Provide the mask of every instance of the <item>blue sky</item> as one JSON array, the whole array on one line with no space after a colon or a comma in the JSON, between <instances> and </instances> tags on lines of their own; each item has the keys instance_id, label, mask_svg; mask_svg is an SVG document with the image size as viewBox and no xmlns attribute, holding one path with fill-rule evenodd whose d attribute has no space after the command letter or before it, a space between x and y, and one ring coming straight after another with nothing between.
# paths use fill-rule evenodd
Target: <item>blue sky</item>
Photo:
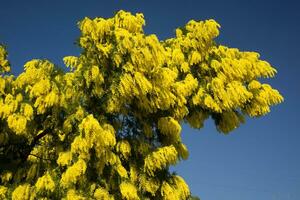
<instances>
[{"instance_id":1,"label":"blue sky","mask_svg":"<svg viewBox=\"0 0 300 200\"><path fill-rule=\"evenodd\" d=\"M0 42L6 44L10 53L9 57L13 67L13 73L17 74L21 72L24 63L34 58L47 58L57 64L62 65L62 57L69 55L78 55L80 50L73 44L79 34L76 23L85 16L94 17L111 17L117 11L121 9L133 12L143 12L146 20L145 33L156 33L161 40L174 36L174 31L176 27L182 26L191 19L199 20L214 19L221 24L221 32L217 42L244 50L260 52L262 58L271 63L279 72L273 80L263 80L279 90L285 98L285 102L278 106L274 107L269 115L256 119L248 119L246 123L229 135L219 134L210 120L205 123L205 127L200 130L194 130L184 125L182 136L190 151L190 158L171 169L176 171L183 176L190 186L192 192L203 200L300 200L300 132L298 127L300 108L299 104L300 94L300 37L300 3L291 0L281 1L234 1L230 0L224 1L168 1L116 0L112 1L88 0L84 1L32 0L20 1L12 0L0 2Z\"/></svg>"}]
</instances>

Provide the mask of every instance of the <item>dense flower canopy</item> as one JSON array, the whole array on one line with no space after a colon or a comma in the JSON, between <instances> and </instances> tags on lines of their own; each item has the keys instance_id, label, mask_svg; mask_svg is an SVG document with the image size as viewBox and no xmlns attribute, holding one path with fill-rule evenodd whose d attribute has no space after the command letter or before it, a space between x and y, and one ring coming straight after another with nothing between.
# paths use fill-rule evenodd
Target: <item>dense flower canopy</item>
<instances>
[{"instance_id":1,"label":"dense flower canopy","mask_svg":"<svg viewBox=\"0 0 300 200\"><path fill-rule=\"evenodd\" d=\"M102 18L86 18L78 23L81 34L77 42L82 50L79 56L66 56L63 61L69 70L64 70L46 60L31 60L24 65L24 71L18 76L11 75L5 47L0 48L0 199L11 198L15 200L48 199L124 199L128 200L147 199L180 200L190 198L189 188L181 176L169 172L169 165L175 165L179 160L188 158L188 150L181 140L181 123L187 123L197 129L201 128L205 120L212 117L219 132L227 133L238 127L248 117L260 117L270 112L270 106L283 102L283 97L269 85L260 82L262 78L274 77L276 70L267 62L259 59L259 54L255 52L244 52L218 44L214 40L219 34L220 25L213 20L199 21L190 20L184 27L176 29L176 36L161 42L156 35L145 35L143 29L145 22L142 14L133 15L129 12L119 11L114 17L106 19Z\"/></svg>"}]
</instances>

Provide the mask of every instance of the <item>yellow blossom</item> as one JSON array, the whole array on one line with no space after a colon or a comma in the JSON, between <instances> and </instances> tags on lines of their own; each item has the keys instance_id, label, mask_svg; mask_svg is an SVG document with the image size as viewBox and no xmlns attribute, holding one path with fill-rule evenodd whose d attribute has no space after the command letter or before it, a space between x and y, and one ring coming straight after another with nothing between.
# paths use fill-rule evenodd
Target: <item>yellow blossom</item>
<instances>
[{"instance_id":1,"label":"yellow blossom","mask_svg":"<svg viewBox=\"0 0 300 200\"><path fill-rule=\"evenodd\" d=\"M140 199L137 194L137 190L135 186L132 184L128 182L122 182L120 185L120 190L122 197L122 199L129 200L138 200Z\"/></svg>"},{"instance_id":2,"label":"yellow blossom","mask_svg":"<svg viewBox=\"0 0 300 200\"><path fill-rule=\"evenodd\" d=\"M36 188L38 192L47 191L53 192L55 189L55 184L50 175L47 171L46 174L38 179L35 185Z\"/></svg>"}]
</instances>

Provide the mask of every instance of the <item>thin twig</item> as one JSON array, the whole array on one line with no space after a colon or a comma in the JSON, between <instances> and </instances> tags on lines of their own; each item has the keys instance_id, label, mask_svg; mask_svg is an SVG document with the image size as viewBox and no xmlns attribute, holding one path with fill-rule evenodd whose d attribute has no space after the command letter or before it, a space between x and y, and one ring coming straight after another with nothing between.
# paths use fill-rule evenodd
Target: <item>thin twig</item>
<instances>
[{"instance_id":1,"label":"thin twig","mask_svg":"<svg viewBox=\"0 0 300 200\"><path fill-rule=\"evenodd\" d=\"M33 154L30 153L29 155L36 157L42 160L47 160L53 162L51 161L55 161L50 159L40 157L40 156Z\"/></svg>"}]
</instances>

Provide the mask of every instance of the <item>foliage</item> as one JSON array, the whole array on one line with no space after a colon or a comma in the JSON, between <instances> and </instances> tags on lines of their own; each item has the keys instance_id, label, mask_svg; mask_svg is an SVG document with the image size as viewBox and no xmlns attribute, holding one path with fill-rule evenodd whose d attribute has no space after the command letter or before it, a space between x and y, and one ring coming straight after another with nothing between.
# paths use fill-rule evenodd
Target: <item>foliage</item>
<instances>
[{"instance_id":1,"label":"foliage","mask_svg":"<svg viewBox=\"0 0 300 200\"><path fill-rule=\"evenodd\" d=\"M200 200L200 198L196 196L191 196L189 200Z\"/></svg>"},{"instance_id":2,"label":"foliage","mask_svg":"<svg viewBox=\"0 0 300 200\"><path fill-rule=\"evenodd\" d=\"M212 117L219 132L228 133L244 122L245 117L258 117L270 113L270 107L283 101L282 95L268 84L263 84L258 81L263 78L273 77L276 71L268 62L259 59L259 54L254 52L244 52L218 44L214 40L219 34L219 24L213 20L199 21L190 20L184 27L176 29L176 37L161 41L154 35L146 35L143 30L144 18L142 14L133 15L128 12L120 11L113 17L108 19L98 18L92 19L86 18L78 23L81 34L77 43L82 49L80 56L66 56L64 61L69 70L63 70L47 60L31 60L24 65L24 72L17 76L9 74L10 66L5 48L0 49L0 199L8 198L25 200L34 199L149 199L178 200L190 198L190 191L183 178L169 171L169 165L175 165L179 160L188 158L188 150L181 140L181 123L187 123L199 130L207 118Z\"/></svg>"}]
</instances>

